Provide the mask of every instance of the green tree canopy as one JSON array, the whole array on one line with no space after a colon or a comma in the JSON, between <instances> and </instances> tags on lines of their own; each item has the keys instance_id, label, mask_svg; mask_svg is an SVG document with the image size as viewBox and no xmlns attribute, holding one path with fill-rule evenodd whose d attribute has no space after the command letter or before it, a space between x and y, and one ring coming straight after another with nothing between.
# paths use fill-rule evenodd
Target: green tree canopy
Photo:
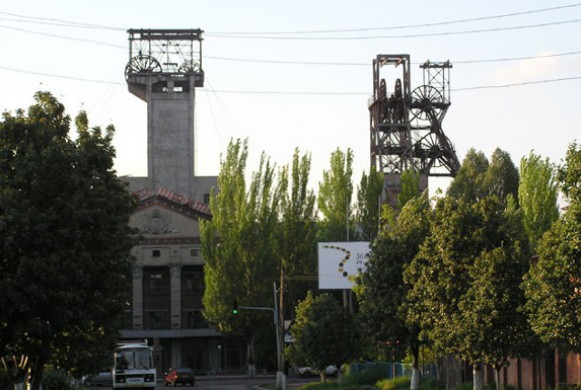
<instances>
[{"instance_id":1,"label":"green tree canopy","mask_svg":"<svg viewBox=\"0 0 581 390\"><path fill-rule=\"evenodd\" d=\"M513 197L518 204L519 173L512 160L509 153L498 148L496 148L491 157L490 164L485 173L483 179L483 183L486 194L491 194L496 195L501 202L505 205L509 194Z\"/></svg>"},{"instance_id":2,"label":"green tree canopy","mask_svg":"<svg viewBox=\"0 0 581 390\"><path fill-rule=\"evenodd\" d=\"M253 174L249 188L246 187L245 174L248 152L247 141L236 140L229 143L227 153L221 164L218 180L219 191L212 191L210 198L210 207L213 220L200 222L201 248L205 263L204 316L222 332L244 334L248 339L249 367L250 376L255 374L254 343L255 332L260 328L257 324L272 324L272 318L265 313L243 310L236 316L232 316L231 310L234 301L243 306L272 307L273 283L277 277L277 254L276 236L278 224L279 195L273 182L274 170L266 156L262 155L258 171Z\"/></svg>"},{"instance_id":3,"label":"green tree canopy","mask_svg":"<svg viewBox=\"0 0 581 390\"><path fill-rule=\"evenodd\" d=\"M484 176L489 166L489 162L484 153L471 148L467 153L457 174L447 190L447 194L453 197L462 199L473 202L482 198L486 195L484 180Z\"/></svg>"},{"instance_id":4,"label":"green tree canopy","mask_svg":"<svg viewBox=\"0 0 581 390\"><path fill-rule=\"evenodd\" d=\"M379 229L381 195L383 188L384 174L376 170L375 166L372 166L368 175L363 171L357 195L357 204L356 219L362 231L361 236L362 240L371 241L376 237Z\"/></svg>"},{"instance_id":5,"label":"green tree canopy","mask_svg":"<svg viewBox=\"0 0 581 390\"><path fill-rule=\"evenodd\" d=\"M314 288L313 281L308 277L316 275L317 270L316 257L316 220L315 197L314 192L307 188L311 165L311 158L309 154L300 156L298 149L296 149L290 166L283 167L280 177L280 186L281 202L280 207L281 219L278 243L281 270L282 274L282 289L285 296L283 310L286 318L290 318L294 314L293 310L297 303L304 298L309 288Z\"/></svg>"},{"instance_id":6,"label":"green tree canopy","mask_svg":"<svg viewBox=\"0 0 581 390\"><path fill-rule=\"evenodd\" d=\"M306 297L296 308L296 319L290 331L295 341L292 345L294 363L298 365L305 364L320 370L322 380L325 381L325 368L330 365L334 365L338 367L356 357L359 346L358 330L356 324L354 315L344 308L331 296L325 293L314 298L310 291Z\"/></svg>"},{"instance_id":7,"label":"green tree canopy","mask_svg":"<svg viewBox=\"0 0 581 390\"><path fill-rule=\"evenodd\" d=\"M406 203L411 199L420 195L420 173L413 170L409 169L402 172L401 177L401 190L397 197L397 209L402 210Z\"/></svg>"},{"instance_id":8,"label":"green tree canopy","mask_svg":"<svg viewBox=\"0 0 581 390\"><path fill-rule=\"evenodd\" d=\"M320 241L342 241L346 240L348 234L351 239L353 235L351 200L353 192L352 175L353 152L349 148L345 153L338 149L331 154L330 165L330 171L323 171L323 180L319 184L319 191L317 201L319 210L322 215L322 220L320 224L319 235Z\"/></svg>"},{"instance_id":9,"label":"green tree canopy","mask_svg":"<svg viewBox=\"0 0 581 390\"><path fill-rule=\"evenodd\" d=\"M575 143L568 148L565 165L559 169L558 178L563 193L567 196L569 203L567 210L552 226L543 237L538 246L538 261L532 266L524 284L527 298L527 307L533 329L543 341L565 350L581 352L581 319L579 308L581 304L581 242L581 151Z\"/></svg>"},{"instance_id":10,"label":"green tree canopy","mask_svg":"<svg viewBox=\"0 0 581 390\"><path fill-rule=\"evenodd\" d=\"M407 297L414 303L408 312L411 320L420 323L424 332L434 343L439 350L456 355L474 365L475 371L479 371L479 363L505 361L507 356L514 356L519 346L513 343L516 337L514 332L525 332L517 326L523 323L517 321L519 308L522 303L522 295L518 288L528 260L528 249L526 240L520 232L522 224L512 202L512 211L503 210L502 202L494 194L473 203L460 198L447 197L438 201L435 210L430 233L419 252L405 272L405 280L413 285ZM482 384L478 382L480 375L475 375L475 389ZM506 321L508 314L513 321ZM489 283L499 283L493 287Z\"/></svg>"},{"instance_id":11,"label":"green tree canopy","mask_svg":"<svg viewBox=\"0 0 581 390\"><path fill-rule=\"evenodd\" d=\"M39 389L44 366L48 364L78 373L92 369L113 349L130 292L132 263L130 252L133 242L130 237L129 218L134 209L134 203L125 186L117 178L113 169L114 150L112 143L114 128L110 125L104 133L99 127L89 129L86 113L81 112L76 120L78 136L75 142L69 138L70 120L63 105L47 91L35 94L36 103L25 113L22 109L15 115L4 113L0 126L0 244L3 249L0 255L0 355L12 354L28 356L32 371L33 389Z\"/></svg>"},{"instance_id":12,"label":"green tree canopy","mask_svg":"<svg viewBox=\"0 0 581 390\"><path fill-rule=\"evenodd\" d=\"M429 232L431 216L431 210L427 190L419 197L413 198L406 203L394 224L383 223L379 236L372 242L372 249L366 270L358 280L358 297L360 304L360 314L365 330L370 333L375 345L384 345L388 344L399 350L395 351L400 357L408 351L413 357L414 380L411 388L417 388L418 381L419 331L417 324L411 323L407 320L408 303L406 297L410 286L403 281L403 270L417 254L420 246ZM391 206L384 206L385 212L392 213ZM391 218L384 218L385 222Z\"/></svg>"},{"instance_id":13,"label":"green tree canopy","mask_svg":"<svg viewBox=\"0 0 581 390\"><path fill-rule=\"evenodd\" d=\"M519 201L523 214L524 227L529 240L532 252L536 253L537 244L543 235L552 225L558 218L559 214L557 202L558 190L557 182L555 178L555 169L548 159L542 160L540 156L531 152L528 157L522 157L520 164Z\"/></svg>"}]
</instances>

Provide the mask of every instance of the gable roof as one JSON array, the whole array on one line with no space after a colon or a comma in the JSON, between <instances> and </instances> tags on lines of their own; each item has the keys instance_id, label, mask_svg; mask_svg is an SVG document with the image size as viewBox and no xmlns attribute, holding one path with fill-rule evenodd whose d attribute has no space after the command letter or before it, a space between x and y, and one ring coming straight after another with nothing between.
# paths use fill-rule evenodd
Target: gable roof
<instances>
[{"instance_id":1,"label":"gable roof","mask_svg":"<svg viewBox=\"0 0 581 390\"><path fill-rule=\"evenodd\" d=\"M132 194L138 199L139 203L136 211L140 211L152 206L157 205L161 206L170 210L175 211L185 216L195 219L201 218L208 219L212 218L208 205L205 204L194 199L189 199L181 195L172 192L166 189L161 188L156 192L154 192L143 189L135 192Z\"/></svg>"}]
</instances>

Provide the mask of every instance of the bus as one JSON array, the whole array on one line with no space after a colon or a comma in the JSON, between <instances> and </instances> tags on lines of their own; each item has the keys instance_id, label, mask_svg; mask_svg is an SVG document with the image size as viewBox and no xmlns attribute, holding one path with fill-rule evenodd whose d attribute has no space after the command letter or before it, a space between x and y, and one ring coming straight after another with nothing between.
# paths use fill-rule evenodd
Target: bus
<instances>
[{"instance_id":1,"label":"bus","mask_svg":"<svg viewBox=\"0 0 581 390\"><path fill-rule=\"evenodd\" d=\"M156 371L153 356L153 348L144 343L129 343L125 344L119 344L115 351L114 358L114 366L112 370L112 387L115 389L136 388L149 389L154 389L156 385Z\"/></svg>"}]
</instances>

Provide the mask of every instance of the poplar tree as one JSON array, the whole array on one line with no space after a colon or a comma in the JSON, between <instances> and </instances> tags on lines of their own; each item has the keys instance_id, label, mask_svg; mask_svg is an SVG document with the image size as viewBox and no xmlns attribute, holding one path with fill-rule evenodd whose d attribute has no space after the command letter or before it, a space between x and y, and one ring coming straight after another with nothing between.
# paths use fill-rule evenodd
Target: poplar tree
<instances>
[{"instance_id":1,"label":"poplar tree","mask_svg":"<svg viewBox=\"0 0 581 390\"><path fill-rule=\"evenodd\" d=\"M558 218L559 214L557 202L558 190L558 185L555 176L555 169L548 159L541 159L541 156L531 152L528 157L522 157L520 164L520 179L518 191L519 195L519 204L522 210L523 214L524 227L530 243L532 253L536 253L537 245L542 236L552 225Z\"/></svg>"},{"instance_id":2,"label":"poplar tree","mask_svg":"<svg viewBox=\"0 0 581 390\"><path fill-rule=\"evenodd\" d=\"M277 277L277 250L275 237L278 223L279 194L274 182L274 170L267 157L263 154L257 171L253 173L250 185L246 186L245 175L248 153L247 141L233 140L229 144L226 155L222 161L218 181L218 191L212 191L210 198L210 208L213 220L200 222L201 249L205 260L204 275L206 287L203 298L205 318L222 332L243 335L247 338L247 350L250 377L256 375L256 364L254 352L254 339L258 330L272 325L272 317L266 312L243 310L233 316L232 309L235 302L240 306L273 307L273 283Z\"/></svg>"},{"instance_id":3,"label":"poplar tree","mask_svg":"<svg viewBox=\"0 0 581 390\"><path fill-rule=\"evenodd\" d=\"M330 170L323 172L323 180L319 184L319 189L317 201L318 207L322 217L318 237L320 241L347 241L347 238L352 239L354 234L352 220L352 213L351 200L353 192L352 175L353 152L349 148L345 153L338 149L331 154L330 165Z\"/></svg>"},{"instance_id":4,"label":"poplar tree","mask_svg":"<svg viewBox=\"0 0 581 390\"><path fill-rule=\"evenodd\" d=\"M374 166L372 166L368 175L363 172L357 194L357 203L356 220L361 230L361 239L368 241L373 240L377 235L379 230L381 209L381 195L383 188L384 176L383 172L378 172Z\"/></svg>"}]
</instances>

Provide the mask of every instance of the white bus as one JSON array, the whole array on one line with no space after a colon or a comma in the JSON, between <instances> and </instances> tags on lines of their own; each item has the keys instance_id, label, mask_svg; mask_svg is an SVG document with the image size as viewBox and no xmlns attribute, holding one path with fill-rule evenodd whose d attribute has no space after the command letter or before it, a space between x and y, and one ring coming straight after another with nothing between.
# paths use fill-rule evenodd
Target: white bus
<instances>
[{"instance_id":1,"label":"white bus","mask_svg":"<svg viewBox=\"0 0 581 390\"><path fill-rule=\"evenodd\" d=\"M144 343L129 343L127 344L121 344L115 349L114 363L114 367L112 371L112 387L116 389L133 388L154 389L156 385L156 371L153 356L153 348Z\"/></svg>"}]
</instances>

